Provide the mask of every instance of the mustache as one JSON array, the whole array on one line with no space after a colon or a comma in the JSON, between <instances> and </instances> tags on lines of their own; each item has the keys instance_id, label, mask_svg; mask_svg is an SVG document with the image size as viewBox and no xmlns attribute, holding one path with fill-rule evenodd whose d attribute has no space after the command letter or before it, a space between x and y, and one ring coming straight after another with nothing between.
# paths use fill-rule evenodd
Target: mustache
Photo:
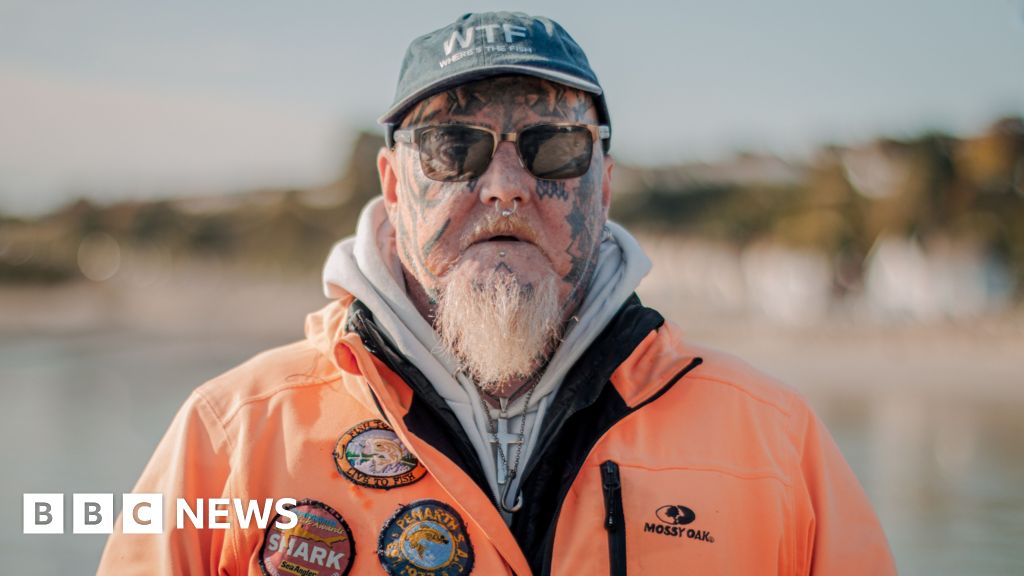
<instances>
[{"instance_id":1,"label":"mustache","mask_svg":"<svg viewBox=\"0 0 1024 576\"><path fill-rule=\"evenodd\" d=\"M474 244L485 241L498 236L511 236L521 241L528 242L539 247L539 236L534 228L524 219L516 214L509 217L503 217L499 215L489 215L478 222L464 239L460 248L464 251Z\"/></svg>"}]
</instances>

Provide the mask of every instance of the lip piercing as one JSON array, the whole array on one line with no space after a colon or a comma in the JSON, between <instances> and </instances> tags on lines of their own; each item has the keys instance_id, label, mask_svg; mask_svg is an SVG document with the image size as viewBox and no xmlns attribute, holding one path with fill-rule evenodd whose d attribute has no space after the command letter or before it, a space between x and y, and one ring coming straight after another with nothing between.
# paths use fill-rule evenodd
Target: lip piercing
<instances>
[{"instance_id":1,"label":"lip piercing","mask_svg":"<svg viewBox=\"0 0 1024 576\"><path fill-rule=\"evenodd\" d=\"M499 257L504 257L506 256L506 252L504 251L499 251L498 253Z\"/></svg>"}]
</instances>

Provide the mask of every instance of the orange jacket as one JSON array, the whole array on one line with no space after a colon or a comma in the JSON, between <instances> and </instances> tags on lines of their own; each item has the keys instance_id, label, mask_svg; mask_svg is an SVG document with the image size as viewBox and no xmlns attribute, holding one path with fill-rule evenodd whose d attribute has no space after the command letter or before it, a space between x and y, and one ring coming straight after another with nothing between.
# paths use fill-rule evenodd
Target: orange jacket
<instances>
[{"instance_id":1,"label":"orange jacket","mask_svg":"<svg viewBox=\"0 0 1024 576\"><path fill-rule=\"evenodd\" d=\"M627 304L566 379L577 383L555 399L567 415L542 437L523 475L524 506L510 527L503 521L451 426L409 366L389 351L365 308L347 297L306 318L307 339L260 355L196 389L179 412L137 484L135 492L165 494L165 531L158 535L123 534L120 518L101 560L100 574L381 574L384 567L397 574L533 574L680 573L705 574L890 574L896 572L887 542L872 508L827 431L797 394L727 356L685 344L677 328L634 300ZM218 529L175 528L174 500L223 497L248 499L295 498L298 521L294 528L259 527Z\"/></svg>"}]
</instances>

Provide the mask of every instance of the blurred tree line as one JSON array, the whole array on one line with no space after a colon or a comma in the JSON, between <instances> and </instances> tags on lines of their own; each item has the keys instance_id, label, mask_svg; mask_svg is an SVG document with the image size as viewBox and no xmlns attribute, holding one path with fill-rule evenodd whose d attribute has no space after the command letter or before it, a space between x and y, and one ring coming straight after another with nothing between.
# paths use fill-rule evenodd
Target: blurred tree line
<instances>
[{"instance_id":1,"label":"blurred tree line","mask_svg":"<svg viewBox=\"0 0 1024 576\"><path fill-rule=\"evenodd\" d=\"M764 169L764 176L725 177L685 178L686 173L700 172L686 166L652 177L648 174L630 175L631 188L612 203L611 218L625 224L660 232L706 238L743 246L755 242L773 242L796 248L821 251L830 257L838 290L856 287L864 274L867 256L881 237L911 238L925 247L943 241L975 246L1009 270L1019 297L1024 295L1024 121L1018 117L997 121L983 135L965 140L934 132L906 140L882 139L860 147L826 147L809 163L783 178Z\"/></svg>"},{"instance_id":2,"label":"blurred tree line","mask_svg":"<svg viewBox=\"0 0 1024 576\"><path fill-rule=\"evenodd\" d=\"M808 162L793 165L773 157L746 155L722 163L648 168L619 166L614 179L611 217L634 230L708 239L742 246L761 241L825 252L833 264L837 288L855 287L862 274L866 257L881 236L912 238L925 245L938 240L970 242L1004 264L1016 281L1018 296L1024 292L1024 120L1009 117L996 123L980 136L961 139L935 132L904 140L883 139L858 147L826 147ZM302 271L319 269L332 243L353 232L361 207L379 192L375 158L383 139L376 134L360 133L339 179L325 187L301 190L265 190L217 197L98 205L82 199L44 218L28 220L0 216L0 283L56 283L80 278L77 260L82 238L101 233L113 237L123 248L141 252L158 249L182 259L218 258L259 267Z\"/></svg>"}]
</instances>

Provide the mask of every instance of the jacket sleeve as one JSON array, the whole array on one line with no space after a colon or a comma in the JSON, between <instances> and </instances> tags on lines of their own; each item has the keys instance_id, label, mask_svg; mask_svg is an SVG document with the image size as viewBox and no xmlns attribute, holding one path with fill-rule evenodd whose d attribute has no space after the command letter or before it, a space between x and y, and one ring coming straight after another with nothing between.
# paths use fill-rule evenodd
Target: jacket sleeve
<instances>
[{"instance_id":1,"label":"jacket sleeve","mask_svg":"<svg viewBox=\"0 0 1024 576\"><path fill-rule=\"evenodd\" d=\"M227 497L226 484L230 468L231 443L223 425L211 406L198 391L192 394L179 411L146 467L133 492L163 494L163 532L159 534L123 534L123 514L130 512L123 510L106 545L98 570L100 575L144 575L226 574L227 570L220 562L230 562L232 555L223 553L227 530L220 529L195 529L186 515L183 529L176 529L176 498L185 498L194 511L198 499Z\"/></svg>"},{"instance_id":2,"label":"jacket sleeve","mask_svg":"<svg viewBox=\"0 0 1024 576\"><path fill-rule=\"evenodd\" d=\"M797 557L801 567L798 574L827 575L866 574L879 575L896 574L896 567L885 535L870 502L828 431L812 411L802 404L802 431L800 447L800 471L803 491L796 496L797 526L806 531L804 537L798 536L798 541L803 543Z\"/></svg>"}]
</instances>

